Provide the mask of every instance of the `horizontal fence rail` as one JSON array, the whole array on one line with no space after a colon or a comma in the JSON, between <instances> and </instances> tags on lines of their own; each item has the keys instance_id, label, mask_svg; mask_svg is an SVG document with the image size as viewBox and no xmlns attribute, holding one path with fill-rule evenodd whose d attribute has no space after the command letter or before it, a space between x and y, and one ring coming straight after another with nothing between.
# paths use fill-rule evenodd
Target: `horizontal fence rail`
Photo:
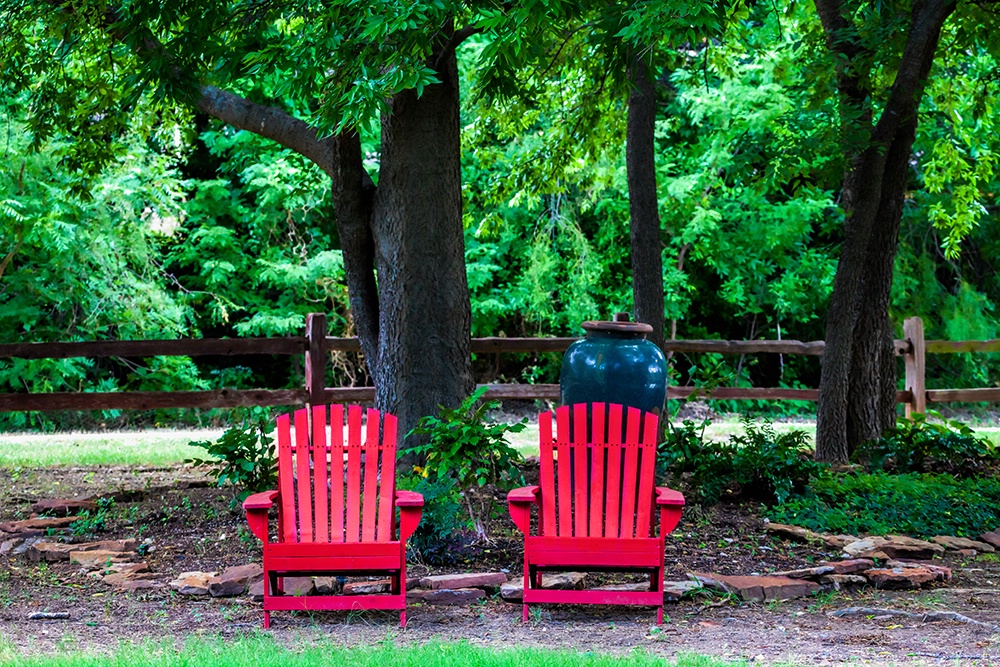
<instances>
[{"instance_id":1,"label":"horizontal fence rail","mask_svg":"<svg viewBox=\"0 0 1000 667\"><path fill-rule=\"evenodd\" d=\"M77 392L0 394L0 411L109 410L143 410L167 408L225 408L249 406L295 406L325 402L372 402L375 397L375 387L324 387L328 352L361 352L358 338L328 336L325 315L309 314L304 337L101 341L0 344L0 358L38 359L91 358L109 357L128 358L166 356L305 355L305 387L300 389L267 389L164 392ZM921 318L908 318L904 323L904 339L893 341L895 355L904 357L906 372L905 389L896 392L896 401L905 405L907 414L926 411L926 402L1000 402L1000 388L925 389L925 354L1000 352L1000 340L970 341L924 340ZM825 341L769 340L666 340L664 350L668 353L771 354L821 356L825 349ZM818 400L817 389L719 387L709 390L686 386L668 386L668 399L702 398L708 400ZM579 338L523 338L489 337L471 339L470 348L473 354L530 354L563 352ZM560 400L559 384L488 384L486 398L506 400Z\"/></svg>"}]
</instances>

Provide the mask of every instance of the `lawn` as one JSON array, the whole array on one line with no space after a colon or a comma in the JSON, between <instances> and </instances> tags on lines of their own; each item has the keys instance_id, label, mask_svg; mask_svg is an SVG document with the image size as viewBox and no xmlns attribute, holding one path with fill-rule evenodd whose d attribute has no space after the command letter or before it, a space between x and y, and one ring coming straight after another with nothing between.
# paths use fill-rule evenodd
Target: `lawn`
<instances>
[{"instance_id":1,"label":"lawn","mask_svg":"<svg viewBox=\"0 0 1000 667\"><path fill-rule=\"evenodd\" d=\"M234 640L208 639L191 640L183 647L149 644L138 646L123 644L110 654L88 653L76 651L44 655L20 655L8 645L0 644L0 661L7 667L210 667L383 667L388 664L397 667L519 667L524 666L569 667L737 667L746 663L725 661L709 657L689 655L670 660L640 652L619 656L532 648L494 649L479 647L464 643L435 643L418 646L397 646L389 639L369 648L345 648L325 642L289 649L278 645L266 634Z\"/></svg>"}]
</instances>

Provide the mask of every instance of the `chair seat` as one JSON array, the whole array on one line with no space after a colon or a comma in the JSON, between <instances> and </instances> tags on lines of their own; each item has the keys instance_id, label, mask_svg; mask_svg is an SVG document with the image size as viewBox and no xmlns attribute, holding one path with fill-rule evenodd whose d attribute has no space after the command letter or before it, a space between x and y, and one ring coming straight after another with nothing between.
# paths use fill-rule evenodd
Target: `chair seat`
<instances>
[{"instance_id":1,"label":"chair seat","mask_svg":"<svg viewBox=\"0 0 1000 667\"><path fill-rule=\"evenodd\" d=\"M383 542L337 543L271 543L264 545L265 570L274 571L359 571L372 570L395 571L402 567L403 557L403 547L399 541Z\"/></svg>"},{"instance_id":2,"label":"chair seat","mask_svg":"<svg viewBox=\"0 0 1000 667\"><path fill-rule=\"evenodd\" d=\"M662 540L658 538L620 538L529 536L527 540L526 559L530 566L569 569L576 567L587 567L601 569L656 568L662 566Z\"/></svg>"}]
</instances>

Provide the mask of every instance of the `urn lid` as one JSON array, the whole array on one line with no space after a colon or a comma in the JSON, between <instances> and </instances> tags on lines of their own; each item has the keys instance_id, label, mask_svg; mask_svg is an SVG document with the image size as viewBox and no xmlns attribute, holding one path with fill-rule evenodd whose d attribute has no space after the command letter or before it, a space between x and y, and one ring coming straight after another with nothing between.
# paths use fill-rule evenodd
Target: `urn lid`
<instances>
[{"instance_id":1,"label":"urn lid","mask_svg":"<svg viewBox=\"0 0 1000 667\"><path fill-rule=\"evenodd\" d=\"M613 321L586 321L581 324L582 328L589 332L605 332L621 334L630 334L634 336L645 336L653 331L652 326L644 323L632 322L631 323L629 313L625 312L615 313Z\"/></svg>"}]
</instances>

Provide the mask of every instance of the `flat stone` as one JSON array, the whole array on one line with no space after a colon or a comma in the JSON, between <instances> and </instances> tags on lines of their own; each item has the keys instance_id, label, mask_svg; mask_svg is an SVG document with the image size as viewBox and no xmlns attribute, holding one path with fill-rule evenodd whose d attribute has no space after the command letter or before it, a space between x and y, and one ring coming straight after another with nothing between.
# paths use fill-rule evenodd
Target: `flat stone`
<instances>
[{"instance_id":1,"label":"flat stone","mask_svg":"<svg viewBox=\"0 0 1000 667\"><path fill-rule=\"evenodd\" d=\"M441 589L484 588L497 588L507 581L507 576L499 571L492 573L476 573L440 575L425 577L420 580L420 587L434 590Z\"/></svg>"},{"instance_id":2,"label":"flat stone","mask_svg":"<svg viewBox=\"0 0 1000 667\"><path fill-rule=\"evenodd\" d=\"M954 552L955 554L963 557L972 558L976 557L979 553L974 549L959 549Z\"/></svg>"},{"instance_id":3,"label":"flat stone","mask_svg":"<svg viewBox=\"0 0 1000 667\"><path fill-rule=\"evenodd\" d=\"M935 580L945 582L950 581L953 575L951 568L926 562L915 562L890 559L886 564L886 568L896 568L909 569L920 568L928 571L935 575Z\"/></svg>"},{"instance_id":4,"label":"flat stone","mask_svg":"<svg viewBox=\"0 0 1000 667\"><path fill-rule=\"evenodd\" d=\"M778 576L730 576L711 573L700 573L696 572L688 574L703 586L736 594L745 600L754 600L765 601L790 599L807 596L820 590L820 586L816 583L811 581Z\"/></svg>"},{"instance_id":5,"label":"flat stone","mask_svg":"<svg viewBox=\"0 0 1000 667\"><path fill-rule=\"evenodd\" d=\"M15 557L25 555L34 544L47 540L48 538L41 536L32 536L16 540L16 541L13 545L9 547L8 556ZM9 540L5 543L14 542L14 540Z\"/></svg>"},{"instance_id":6,"label":"flat stone","mask_svg":"<svg viewBox=\"0 0 1000 667\"><path fill-rule=\"evenodd\" d=\"M150 573L121 572L107 575L102 578L103 582L123 591L132 592L139 590L161 588L165 586L164 575L160 574Z\"/></svg>"},{"instance_id":7,"label":"flat stone","mask_svg":"<svg viewBox=\"0 0 1000 667\"><path fill-rule=\"evenodd\" d=\"M388 593L391 589L392 580L378 580L374 581L363 581L347 583L343 584L343 595L358 595Z\"/></svg>"},{"instance_id":8,"label":"flat stone","mask_svg":"<svg viewBox=\"0 0 1000 667\"><path fill-rule=\"evenodd\" d=\"M664 581L664 601L678 601L686 594L702 587L698 581L690 580L685 580L681 581Z\"/></svg>"},{"instance_id":9,"label":"flat stone","mask_svg":"<svg viewBox=\"0 0 1000 667\"><path fill-rule=\"evenodd\" d=\"M130 552L124 552L105 550L77 551L70 551L69 559L71 563L78 564L87 569L99 569L104 567L109 564L126 562L134 555Z\"/></svg>"},{"instance_id":10,"label":"flat stone","mask_svg":"<svg viewBox=\"0 0 1000 667\"><path fill-rule=\"evenodd\" d=\"M918 588L927 583L935 581L936 574L922 567L905 568L899 567L892 568L877 568L866 571L865 575L873 585L879 588L888 589L911 589Z\"/></svg>"},{"instance_id":11,"label":"flat stone","mask_svg":"<svg viewBox=\"0 0 1000 667\"><path fill-rule=\"evenodd\" d=\"M321 595L331 595L335 594L339 591L341 586L340 583L336 577L314 577L313 580L316 594Z\"/></svg>"},{"instance_id":12,"label":"flat stone","mask_svg":"<svg viewBox=\"0 0 1000 667\"><path fill-rule=\"evenodd\" d=\"M943 555L945 551L944 547L938 544L905 536L890 535L885 537L870 537L850 544L844 547L845 556L856 558L909 558L921 560Z\"/></svg>"},{"instance_id":13,"label":"flat stone","mask_svg":"<svg viewBox=\"0 0 1000 667\"><path fill-rule=\"evenodd\" d=\"M247 595L253 602L262 602L264 598L264 583L263 580L253 583L248 587Z\"/></svg>"},{"instance_id":14,"label":"flat stone","mask_svg":"<svg viewBox=\"0 0 1000 667\"><path fill-rule=\"evenodd\" d=\"M523 599L523 585L522 581L509 581L509 582L502 584L500 588L500 595L505 600L511 600L511 601Z\"/></svg>"},{"instance_id":15,"label":"flat stone","mask_svg":"<svg viewBox=\"0 0 1000 667\"><path fill-rule=\"evenodd\" d=\"M315 586L312 577L285 577L283 580L283 589L285 595L298 596L312 595L315 591Z\"/></svg>"},{"instance_id":16,"label":"flat stone","mask_svg":"<svg viewBox=\"0 0 1000 667\"><path fill-rule=\"evenodd\" d=\"M780 576L798 579L817 579L824 575L836 573L836 569L830 565L825 565L802 569L772 573L771 576Z\"/></svg>"},{"instance_id":17,"label":"flat stone","mask_svg":"<svg viewBox=\"0 0 1000 667\"><path fill-rule=\"evenodd\" d=\"M980 540L987 543L996 548L1000 549L1000 528L985 533L980 536Z\"/></svg>"},{"instance_id":18,"label":"flat stone","mask_svg":"<svg viewBox=\"0 0 1000 667\"><path fill-rule=\"evenodd\" d=\"M212 597L229 597L241 595L247 590L248 585L255 580L263 578L263 571L261 565L256 563L231 567L209 581L209 592Z\"/></svg>"},{"instance_id":19,"label":"flat stone","mask_svg":"<svg viewBox=\"0 0 1000 667\"><path fill-rule=\"evenodd\" d=\"M192 571L182 573L174 580L168 583L170 588L183 595L209 595L209 583L211 579L217 575L217 572L208 572Z\"/></svg>"},{"instance_id":20,"label":"flat stone","mask_svg":"<svg viewBox=\"0 0 1000 667\"><path fill-rule=\"evenodd\" d=\"M856 574L831 574L820 577L820 584L831 588L838 591L855 586L863 586L869 584L868 579L864 576Z\"/></svg>"},{"instance_id":21,"label":"flat stone","mask_svg":"<svg viewBox=\"0 0 1000 667\"><path fill-rule=\"evenodd\" d=\"M0 543L0 556L8 555L9 554L24 541L24 538L9 538Z\"/></svg>"},{"instance_id":22,"label":"flat stone","mask_svg":"<svg viewBox=\"0 0 1000 667\"><path fill-rule=\"evenodd\" d=\"M416 589L407 592L407 600L410 600L442 605L461 605L470 604L485 597L485 592L479 588L439 589L426 590Z\"/></svg>"},{"instance_id":23,"label":"flat stone","mask_svg":"<svg viewBox=\"0 0 1000 667\"><path fill-rule=\"evenodd\" d=\"M137 542L133 539L127 540L116 540L74 544L48 541L35 543L26 553L27 557L33 562L43 561L48 562L69 561L71 552L99 551L107 551L123 554L137 552Z\"/></svg>"},{"instance_id":24,"label":"flat stone","mask_svg":"<svg viewBox=\"0 0 1000 667\"><path fill-rule=\"evenodd\" d=\"M991 544L960 537L948 536L940 536L931 537L931 541L944 547L949 550L957 551L965 549L975 550L981 553L994 553L996 550Z\"/></svg>"},{"instance_id":25,"label":"flat stone","mask_svg":"<svg viewBox=\"0 0 1000 667\"><path fill-rule=\"evenodd\" d=\"M114 574L133 574L146 573L150 571L147 562L140 562L138 563L114 563L100 571L90 572L89 576L95 578L103 578L106 576Z\"/></svg>"},{"instance_id":26,"label":"flat stone","mask_svg":"<svg viewBox=\"0 0 1000 667\"><path fill-rule=\"evenodd\" d=\"M542 588L546 589L567 590L580 589L584 588L587 575L580 572L566 572L562 573L542 574Z\"/></svg>"},{"instance_id":27,"label":"flat stone","mask_svg":"<svg viewBox=\"0 0 1000 667\"><path fill-rule=\"evenodd\" d=\"M97 509L97 505L95 501L91 499L45 499L34 503L31 507L32 512L40 514L47 514L53 516L64 517L76 514L83 511L93 511Z\"/></svg>"},{"instance_id":28,"label":"flat stone","mask_svg":"<svg viewBox=\"0 0 1000 667\"><path fill-rule=\"evenodd\" d=\"M851 574L864 571L875 567L874 561L867 559L848 559L850 560L832 561L825 561L818 564L822 567L829 566L834 568L833 574Z\"/></svg>"},{"instance_id":29,"label":"flat stone","mask_svg":"<svg viewBox=\"0 0 1000 667\"><path fill-rule=\"evenodd\" d=\"M765 525L766 532L784 539L806 543L822 543L831 548L841 548L845 545L858 539L854 536L844 535L831 535L819 533L801 527L770 522Z\"/></svg>"},{"instance_id":30,"label":"flat stone","mask_svg":"<svg viewBox=\"0 0 1000 667\"><path fill-rule=\"evenodd\" d=\"M405 587L407 591L411 590L419 586L421 578L419 577L408 577L406 580L406 585Z\"/></svg>"},{"instance_id":31,"label":"flat stone","mask_svg":"<svg viewBox=\"0 0 1000 667\"><path fill-rule=\"evenodd\" d=\"M603 585L596 588L593 590L610 591L618 591L641 592L649 591L649 584L645 582L637 582L635 583L628 583Z\"/></svg>"},{"instance_id":32,"label":"flat stone","mask_svg":"<svg viewBox=\"0 0 1000 667\"><path fill-rule=\"evenodd\" d=\"M0 531L8 533L22 533L26 531L41 531L65 529L82 517L76 516L70 516L61 518L32 518L24 520L0 523Z\"/></svg>"}]
</instances>

